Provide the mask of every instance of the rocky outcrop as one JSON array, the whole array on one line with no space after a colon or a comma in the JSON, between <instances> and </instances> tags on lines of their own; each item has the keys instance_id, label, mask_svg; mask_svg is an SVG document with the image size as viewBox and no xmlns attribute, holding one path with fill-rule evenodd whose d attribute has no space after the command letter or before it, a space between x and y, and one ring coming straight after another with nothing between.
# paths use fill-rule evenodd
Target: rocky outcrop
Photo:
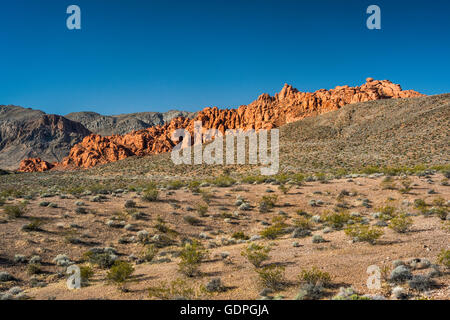
<instances>
[{"instance_id":1,"label":"rocky outcrop","mask_svg":"<svg viewBox=\"0 0 450 320\"><path fill-rule=\"evenodd\" d=\"M91 135L86 137L72 148L68 156L60 164L67 167L89 167L123 159L132 155L141 156L160 153L170 151L178 142L171 139L172 131L179 128L186 128L192 132L195 121L201 121L204 128L211 128L218 129L223 132L228 129L269 129L305 118L336 110L347 104L382 99L416 97L423 95L410 89L405 91L398 85L386 80L380 81L368 78L365 84L358 87L340 86L330 90L322 89L312 93L301 92L289 85L285 84L281 91L273 96L266 94L260 95L257 100L248 105L243 105L236 109L205 108L193 119L178 117L164 125L160 125L122 135L115 135L104 137L97 135Z\"/></svg>"},{"instance_id":2,"label":"rocky outcrop","mask_svg":"<svg viewBox=\"0 0 450 320\"><path fill-rule=\"evenodd\" d=\"M16 169L22 159L31 158L41 158L51 162L60 161L69 154L70 147L79 142L86 136L90 134L90 131L80 124L56 115L49 115L37 110L33 110L14 106L0 106L0 167L6 169Z\"/></svg>"},{"instance_id":3,"label":"rocky outcrop","mask_svg":"<svg viewBox=\"0 0 450 320\"><path fill-rule=\"evenodd\" d=\"M55 166L54 165L50 163L39 158L29 158L31 159L26 159L21 161L19 167L18 172L40 172L47 171L53 168Z\"/></svg>"}]
</instances>

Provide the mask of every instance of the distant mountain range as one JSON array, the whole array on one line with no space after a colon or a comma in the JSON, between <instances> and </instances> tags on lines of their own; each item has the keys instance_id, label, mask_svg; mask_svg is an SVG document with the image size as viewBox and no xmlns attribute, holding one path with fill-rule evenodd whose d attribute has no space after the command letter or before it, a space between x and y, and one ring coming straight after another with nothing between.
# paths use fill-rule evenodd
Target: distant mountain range
<instances>
[{"instance_id":1,"label":"distant mountain range","mask_svg":"<svg viewBox=\"0 0 450 320\"><path fill-rule=\"evenodd\" d=\"M38 157L50 162L60 161L69 154L71 147L92 133L104 135L123 134L136 130L143 129L157 125L161 125L179 116L188 117L194 117L195 113L173 110L164 113L156 112L145 112L112 116L107 116L92 112L81 112L71 113L64 116L47 114L43 111L9 105L0 105L0 168L12 170L18 168L21 160L28 158L34 158Z\"/></svg>"}]
</instances>

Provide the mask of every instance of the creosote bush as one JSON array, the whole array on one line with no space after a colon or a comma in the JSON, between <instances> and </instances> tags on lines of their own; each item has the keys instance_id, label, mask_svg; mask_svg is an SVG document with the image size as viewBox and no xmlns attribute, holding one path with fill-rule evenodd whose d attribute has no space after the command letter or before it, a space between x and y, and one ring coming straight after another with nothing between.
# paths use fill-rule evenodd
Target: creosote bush
<instances>
[{"instance_id":1,"label":"creosote bush","mask_svg":"<svg viewBox=\"0 0 450 320\"><path fill-rule=\"evenodd\" d=\"M153 202L158 200L159 191L158 190L156 187L157 186L151 186L144 190L142 197L143 200L149 202Z\"/></svg>"},{"instance_id":2,"label":"creosote bush","mask_svg":"<svg viewBox=\"0 0 450 320\"><path fill-rule=\"evenodd\" d=\"M371 227L366 225L356 224L354 225L348 226L345 231L345 232L348 236L352 237L354 241L361 242L367 242L371 244L375 244L377 239L383 235L384 233L382 229L378 227Z\"/></svg>"},{"instance_id":3,"label":"creosote bush","mask_svg":"<svg viewBox=\"0 0 450 320\"><path fill-rule=\"evenodd\" d=\"M25 214L26 206L25 204L21 204L17 205L7 205L3 206L3 210L4 212L8 217L9 218L13 219L14 218L19 218L23 216Z\"/></svg>"},{"instance_id":4,"label":"creosote bush","mask_svg":"<svg viewBox=\"0 0 450 320\"><path fill-rule=\"evenodd\" d=\"M388 227L399 233L404 233L408 231L408 230L413 224L412 218L407 216L407 215L403 213L397 215L393 218L392 218Z\"/></svg>"},{"instance_id":5,"label":"creosote bush","mask_svg":"<svg viewBox=\"0 0 450 320\"><path fill-rule=\"evenodd\" d=\"M262 268L256 268L255 270L259 277L259 282L262 288L269 288L273 290L277 290L282 289L286 282L284 276L285 269L283 266L269 265L271 266L266 266Z\"/></svg>"},{"instance_id":6,"label":"creosote bush","mask_svg":"<svg viewBox=\"0 0 450 320\"><path fill-rule=\"evenodd\" d=\"M345 210L341 210L338 212L326 212L324 215L324 219L327 223L328 225L334 229L338 230L342 229L345 224L350 220L352 219L352 218L349 213Z\"/></svg>"},{"instance_id":7,"label":"creosote bush","mask_svg":"<svg viewBox=\"0 0 450 320\"><path fill-rule=\"evenodd\" d=\"M207 251L203 247L199 241L195 241L191 244L186 244L180 254L181 261L178 265L179 267L179 271L185 275L189 277L193 277L198 273L198 269L202 261L207 255Z\"/></svg>"},{"instance_id":8,"label":"creosote bush","mask_svg":"<svg viewBox=\"0 0 450 320\"><path fill-rule=\"evenodd\" d=\"M144 261L151 262L157 254L159 250L154 244L148 244L150 245L146 245L142 253L142 258Z\"/></svg>"},{"instance_id":9,"label":"creosote bush","mask_svg":"<svg viewBox=\"0 0 450 320\"><path fill-rule=\"evenodd\" d=\"M285 233L285 229L287 226L286 222L285 224L285 219L284 217L276 216L278 217L273 217L272 222L273 224L269 227L265 228L264 230L260 232L260 235L265 238L273 240Z\"/></svg>"},{"instance_id":10,"label":"creosote bush","mask_svg":"<svg viewBox=\"0 0 450 320\"><path fill-rule=\"evenodd\" d=\"M448 268L450 268L450 250L447 250L443 249L438 256L438 263L443 265L447 267Z\"/></svg>"},{"instance_id":11,"label":"creosote bush","mask_svg":"<svg viewBox=\"0 0 450 320\"><path fill-rule=\"evenodd\" d=\"M269 257L268 253L270 252L270 248L254 243L250 243L245 249L241 251L241 255L245 257L251 264L257 268L261 267L262 263L265 261L269 259Z\"/></svg>"},{"instance_id":12,"label":"creosote bush","mask_svg":"<svg viewBox=\"0 0 450 320\"><path fill-rule=\"evenodd\" d=\"M112 266L107 274L107 279L112 282L118 285L121 285L126 282L134 271L134 267L130 263L125 261L124 261L119 260L115 261L113 266Z\"/></svg>"},{"instance_id":13,"label":"creosote bush","mask_svg":"<svg viewBox=\"0 0 450 320\"><path fill-rule=\"evenodd\" d=\"M316 286L320 285L321 286L328 286L331 282L331 276L329 273L322 271L316 267L314 266L310 269L303 269L300 273L298 277L298 278L301 283L308 284Z\"/></svg>"},{"instance_id":14,"label":"creosote bush","mask_svg":"<svg viewBox=\"0 0 450 320\"><path fill-rule=\"evenodd\" d=\"M172 281L168 284L167 282L162 282L157 286L148 288L150 298L156 298L162 300L184 299L193 300L203 298L209 294L203 285L197 286L193 286L188 283L185 279L179 278Z\"/></svg>"}]
</instances>

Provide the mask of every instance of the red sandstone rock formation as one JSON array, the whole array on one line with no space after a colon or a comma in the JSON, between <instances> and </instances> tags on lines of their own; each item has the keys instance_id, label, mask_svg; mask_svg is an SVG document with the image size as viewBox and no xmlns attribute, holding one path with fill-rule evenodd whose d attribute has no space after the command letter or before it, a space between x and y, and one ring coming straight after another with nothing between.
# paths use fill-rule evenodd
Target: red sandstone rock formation
<instances>
[{"instance_id":1,"label":"red sandstone rock formation","mask_svg":"<svg viewBox=\"0 0 450 320\"><path fill-rule=\"evenodd\" d=\"M413 90L403 91L401 87L387 80L380 81L368 78L365 84L358 87L340 86L330 90L321 89L312 93L300 92L289 85L285 84L281 91L273 96L266 94L260 95L257 100L248 105L241 106L237 109L231 109L221 110L216 107L204 109L192 120L181 117L174 119L167 124L133 132L122 136L116 135L104 137L95 134L86 137L72 148L69 155L62 161L61 165L65 166L86 168L119 160L133 155L142 156L170 151L178 142L170 140L173 130L180 128L186 128L192 133L194 121L202 121L203 128L211 128L218 129L223 132L228 129L269 129L307 117L317 115L338 109L347 104L382 99L416 97L423 95Z\"/></svg>"},{"instance_id":2,"label":"red sandstone rock formation","mask_svg":"<svg viewBox=\"0 0 450 320\"><path fill-rule=\"evenodd\" d=\"M18 171L21 172L40 172L47 171L53 168L55 166L54 165L46 161L42 160L39 158L31 158L20 161L20 165Z\"/></svg>"}]
</instances>

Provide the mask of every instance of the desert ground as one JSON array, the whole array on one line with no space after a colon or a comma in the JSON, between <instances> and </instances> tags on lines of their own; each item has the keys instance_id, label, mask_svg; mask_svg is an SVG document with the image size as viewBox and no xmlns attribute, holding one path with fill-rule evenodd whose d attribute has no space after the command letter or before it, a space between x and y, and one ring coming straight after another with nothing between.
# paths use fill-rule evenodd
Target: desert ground
<instances>
[{"instance_id":1,"label":"desert ground","mask_svg":"<svg viewBox=\"0 0 450 320\"><path fill-rule=\"evenodd\" d=\"M209 181L175 180L168 182L142 182L115 189L110 185L94 184L77 188L77 185L58 190L47 186L46 174L17 175L20 179L40 181L42 187L20 194L14 189L3 188L0 216L0 291L3 299L246 299L450 299L449 251L450 229L448 212L450 196L447 170L425 170L390 176L386 174L357 174L332 177L320 174L302 175L280 175L272 177L250 176L240 179L223 176ZM82 288L68 290L66 269L71 263L83 268ZM133 269L124 281L115 281L110 275L114 261L124 261ZM378 266L380 271L380 286L369 289L367 268L372 265ZM263 257L255 267L242 253L252 245L257 257ZM186 248L195 248L186 254Z\"/></svg>"}]
</instances>

